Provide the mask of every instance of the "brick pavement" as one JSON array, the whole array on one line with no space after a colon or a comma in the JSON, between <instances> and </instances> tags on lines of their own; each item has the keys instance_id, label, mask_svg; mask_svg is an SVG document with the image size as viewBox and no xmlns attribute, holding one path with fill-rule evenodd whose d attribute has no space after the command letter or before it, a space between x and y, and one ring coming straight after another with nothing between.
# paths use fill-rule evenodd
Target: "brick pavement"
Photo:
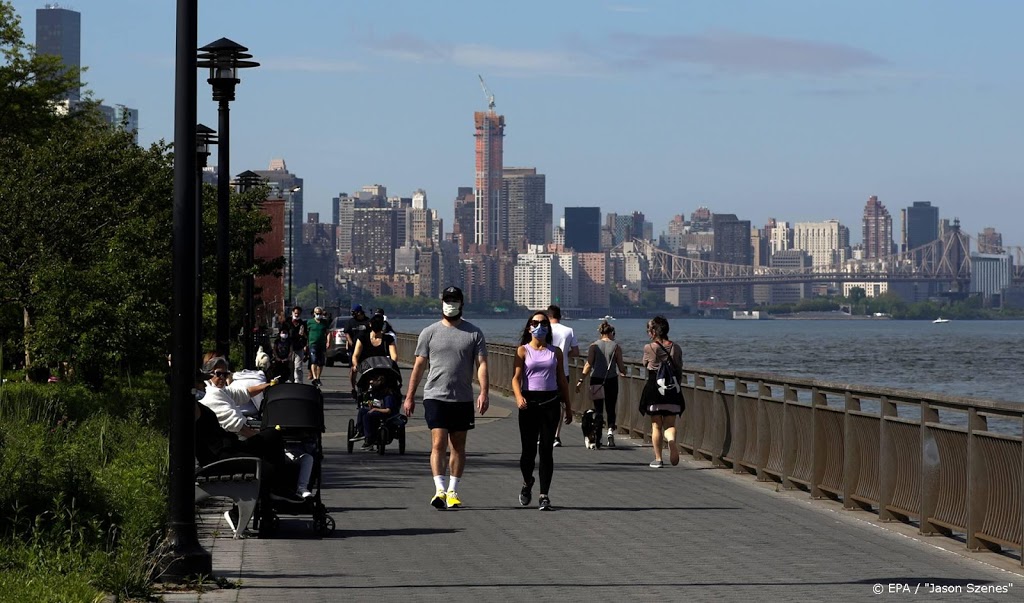
<instances>
[{"instance_id":1,"label":"brick pavement","mask_svg":"<svg viewBox=\"0 0 1024 603\"><path fill-rule=\"evenodd\" d=\"M836 503L812 502L803 496L777 492L752 480L693 461L657 470L646 467L652 457L650 448L620 436L618 450L585 450L578 424L563 430L564 447L555 451L555 472L551 493L554 513L519 507L518 434L514 402L492 395L492 409L469 435L467 470L460 491L466 508L439 512L427 504L434 491L428 464L429 440L420 405L409 424L407 454L399 456L396 445L384 455L346 450L345 428L355 409L348 397L347 366L325 369L324 388L327 399L323 498L338 526L331 538L314 538L307 518L282 520L278 538L230 540L219 512L204 513L201 537L213 556L215 574L237 584L237 588L164 595L167 602L402 600L426 601L659 600L727 601L757 599L772 601L855 601L938 598L1001 601L1022 600L1024 576L1016 562L999 556L951 553L932 545L955 541L905 537L913 529L880 527L874 514L841 510ZM1006 594L927 594L926 582L967 589L969 585L1011 586ZM895 592L873 595L875 583L888 590L921 584L917 595Z\"/></svg>"}]
</instances>

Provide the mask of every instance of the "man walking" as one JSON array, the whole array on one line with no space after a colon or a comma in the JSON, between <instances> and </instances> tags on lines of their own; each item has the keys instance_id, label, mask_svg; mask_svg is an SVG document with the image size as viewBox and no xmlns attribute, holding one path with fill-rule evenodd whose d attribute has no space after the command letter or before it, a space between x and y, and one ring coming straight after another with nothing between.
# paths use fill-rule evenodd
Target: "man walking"
<instances>
[{"instance_id":1,"label":"man walking","mask_svg":"<svg viewBox=\"0 0 1024 603\"><path fill-rule=\"evenodd\" d=\"M552 304L548 308L548 314L551 325L552 344L562 349L564 362L563 362L566 378L568 378L570 367L569 359L579 357L579 350L578 341L572 328L560 323L561 315L560 306ZM563 422L559 420L556 424L556 430L553 447L561 447L560 433Z\"/></svg>"},{"instance_id":2,"label":"man walking","mask_svg":"<svg viewBox=\"0 0 1024 603\"><path fill-rule=\"evenodd\" d=\"M321 383L320 378L326 359L326 347L328 327L328 323L321 307L316 307L313 312L314 320L307 324L309 354L310 358L311 384L319 387Z\"/></svg>"},{"instance_id":3,"label":"man walking","mask_svg":"<svg viewBox=\"0 0 1024 603\"><path fill-rule=\"evenodd\" d=\"M307 327L306 322L301 318L302 308L299 306L294 306L291 310L291 319L282 327L288 330L288 339L291 343L293 354L292 360L293 364L292 368L293 374L292 382L296 383L304 383L304 378L303 363L308 352L307 339Z\"/></svg>"},{"instance_id":4,"label":"man walking","mask_svg":"<svg viewBox=\"0 0 1024 603\"><path fill-rule=\"evenodd\" d=\"M461 507L462 503L457 491L465 465L467 431L474 428L475 418L473 404L473 367L477 364L477 378L480 384L480 393L476 400L476 409L482 416L489 407L486 342L482 330L462 319L463 293L458 287L447 287L442 294L442 320L423 329L419 336L415 352L416 357L410 378L403 408L406 416L412 416L415 406L415 393L425 370L430 367L423 396L424 414L432 439L430 462L436 492L430 504L438 509ZM450 444L451 450L449 459L450 481L445 487L445 457Z\"/></svg>"}]
</instances>

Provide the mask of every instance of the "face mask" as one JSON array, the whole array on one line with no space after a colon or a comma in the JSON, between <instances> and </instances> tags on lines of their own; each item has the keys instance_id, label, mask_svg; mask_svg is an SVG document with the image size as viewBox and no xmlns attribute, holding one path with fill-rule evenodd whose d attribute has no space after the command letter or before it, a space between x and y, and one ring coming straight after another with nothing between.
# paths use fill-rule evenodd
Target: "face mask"
<instances>
[{"instance_id":1,"label":"face mask","mask_svg":"<svg viewBox=\"0 0 1024 603\"><path fill-rule=\"evenodd\" d=\"M314 316L315 320L319 321L320 320L324 317L320 314L318 314Z\"/></svg>"},{"instance_id":2,"label":"face mask","mask_svg":"<svg viewBox=\"0 0 1024 603\"><path fill-rule=\"evenodd\" d=\"M445 317L449 318L453 318L461 314L461 310L462 304L458 303L442 302L442 312Z\"/></svg>"},{"instance_id":3,"label":"face mask","mask_svg":"<svg viewBox=\"0 0 1024 603\"><path fill-rule=\"evenodd\" d=\"M284 340L288 339L288 335L286 333L282 333L281 335L280 333L280 339Z\"/></svg>"},{"instance_id":4,"label":"face mask","mask_svg":"<svg viewBox=\"0 0 1024 603\"><path fill-rule=\"evenodd\" d=\"M538 339L543 340L546 336L549 330L543 326L539 325L531 329L531 334Z\"/></svg>"}]
</instances>

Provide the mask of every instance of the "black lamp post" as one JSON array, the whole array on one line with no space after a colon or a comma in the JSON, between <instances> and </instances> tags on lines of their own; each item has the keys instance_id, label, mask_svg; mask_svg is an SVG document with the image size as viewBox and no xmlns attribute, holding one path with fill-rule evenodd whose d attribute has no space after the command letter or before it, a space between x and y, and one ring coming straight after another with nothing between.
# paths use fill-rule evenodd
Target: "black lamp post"
<instances>
[{"instance_id":1,"label":"black lamp post","mask_svg":"<svg viewBox=\"0 0 1024 603\"><path fill-rule=\"evenodd\" d=\"M260 64L247 60L253 56L245 52L249 49L226 38L222 38L199 49L197 67L210 69L208 81L213 88L213 100L219 103L218 113L220 141L218 145L218 204L216 306L216 350L227 358L230 346L229 321L230 310L229 293L229 207L230 183L229 168L230 146L229 102L235 99L235 86L241 81L237 78L239 69L255 67Z\"/></svg>"},{"instance_id":2,"label":"black lamp post","mask_svg":"<svg viewBox=\"0 0 1024 603\"><path fill-rule=\"evenodd\" d=\"M179 580L188 576L209 575L212 571L212 557L199 543L196 530L194 508L195 400L191 392L195 380L198 358L195 357L196 285L195 275L196 157L197 140L196 133L197 102L196 61L198 0L176 0L176 44L174 148L181 151L174 154L174 190L172 240L172 355L170 401L169 461L168 483L169 495L168 535L172 553L162 575L169 580Z\"/></svg>"},{"instance_id":3,"label":"black lamp post","mask_svg":"<svg viewBox=\"0 0 1024 603\"><path fill-rule=\"evenodd\" d=\"M195 272L196 288L195 305L196 303L195 356L197 360L202 357L203 327L202 314L203 230L203 170L207 167L210 154L210 145L217 144L216 132L203 124L197 124L196 129L196 158L197 162L196 171L196 220L195 224L196 242L195 246L196 254Z\"/></svg>"},{"instance_id":4,"label":"black lamp post","mask_svg":"<svg viewBox=\"0 0 1024 603\"><path fill-rule=\"evenodd\" d=\"M244 277L243 286L243 299L244 303L243 330L244 337L243 346L243 364L245 369L250 370L255 369L256 339L257 335L254 323L255 315L254 284L255 275L253 270L254 266L254 242L246 241L246 267L247 273ZM244 194L250 189L263 183L264 179L260 175L250 171L246 171L236 176L234 183L238 188L240 194ZM251 205L247 202L246 210L251 211Z\"/></svg>"},{"instance_id":5,"label":"black lamp post","mask_svg":"<svg viewBox=\"0 0 1024 603\"><path fill-rule=\"evenodd\" d=\"M295 187L287 191L288 197L286 208L288 215L288 259L287 263L288 277L288 291L287 296L288 302L284 312L287 317L290 307L294 305L295 301L293 297L293 275L295 262L294 259L294 238L293 234L294 230L294 193L301 191L301 187Z\"/></svg>"}]
</instances>

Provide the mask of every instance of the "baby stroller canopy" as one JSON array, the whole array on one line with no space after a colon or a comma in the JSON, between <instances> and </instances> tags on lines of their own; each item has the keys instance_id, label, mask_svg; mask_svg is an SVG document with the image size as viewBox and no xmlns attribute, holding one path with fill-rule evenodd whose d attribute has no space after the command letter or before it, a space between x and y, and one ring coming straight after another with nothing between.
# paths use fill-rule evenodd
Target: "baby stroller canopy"
<instances>
[{"instance_id":1,"label":"baby stroller canopy","mask_svg":"<svg viewBox=\"0 0 1024 603\"><path fill-rule=\"evenodd\" d=\"M384 356L373 356L359 362L357 369L357 387L361 390L366 390L369 386L370 381L379 376L383 376L392 387L399 388L402 384L402 380L401 373L396 364L390 357Z\"/></svg>"}]
</instances>

